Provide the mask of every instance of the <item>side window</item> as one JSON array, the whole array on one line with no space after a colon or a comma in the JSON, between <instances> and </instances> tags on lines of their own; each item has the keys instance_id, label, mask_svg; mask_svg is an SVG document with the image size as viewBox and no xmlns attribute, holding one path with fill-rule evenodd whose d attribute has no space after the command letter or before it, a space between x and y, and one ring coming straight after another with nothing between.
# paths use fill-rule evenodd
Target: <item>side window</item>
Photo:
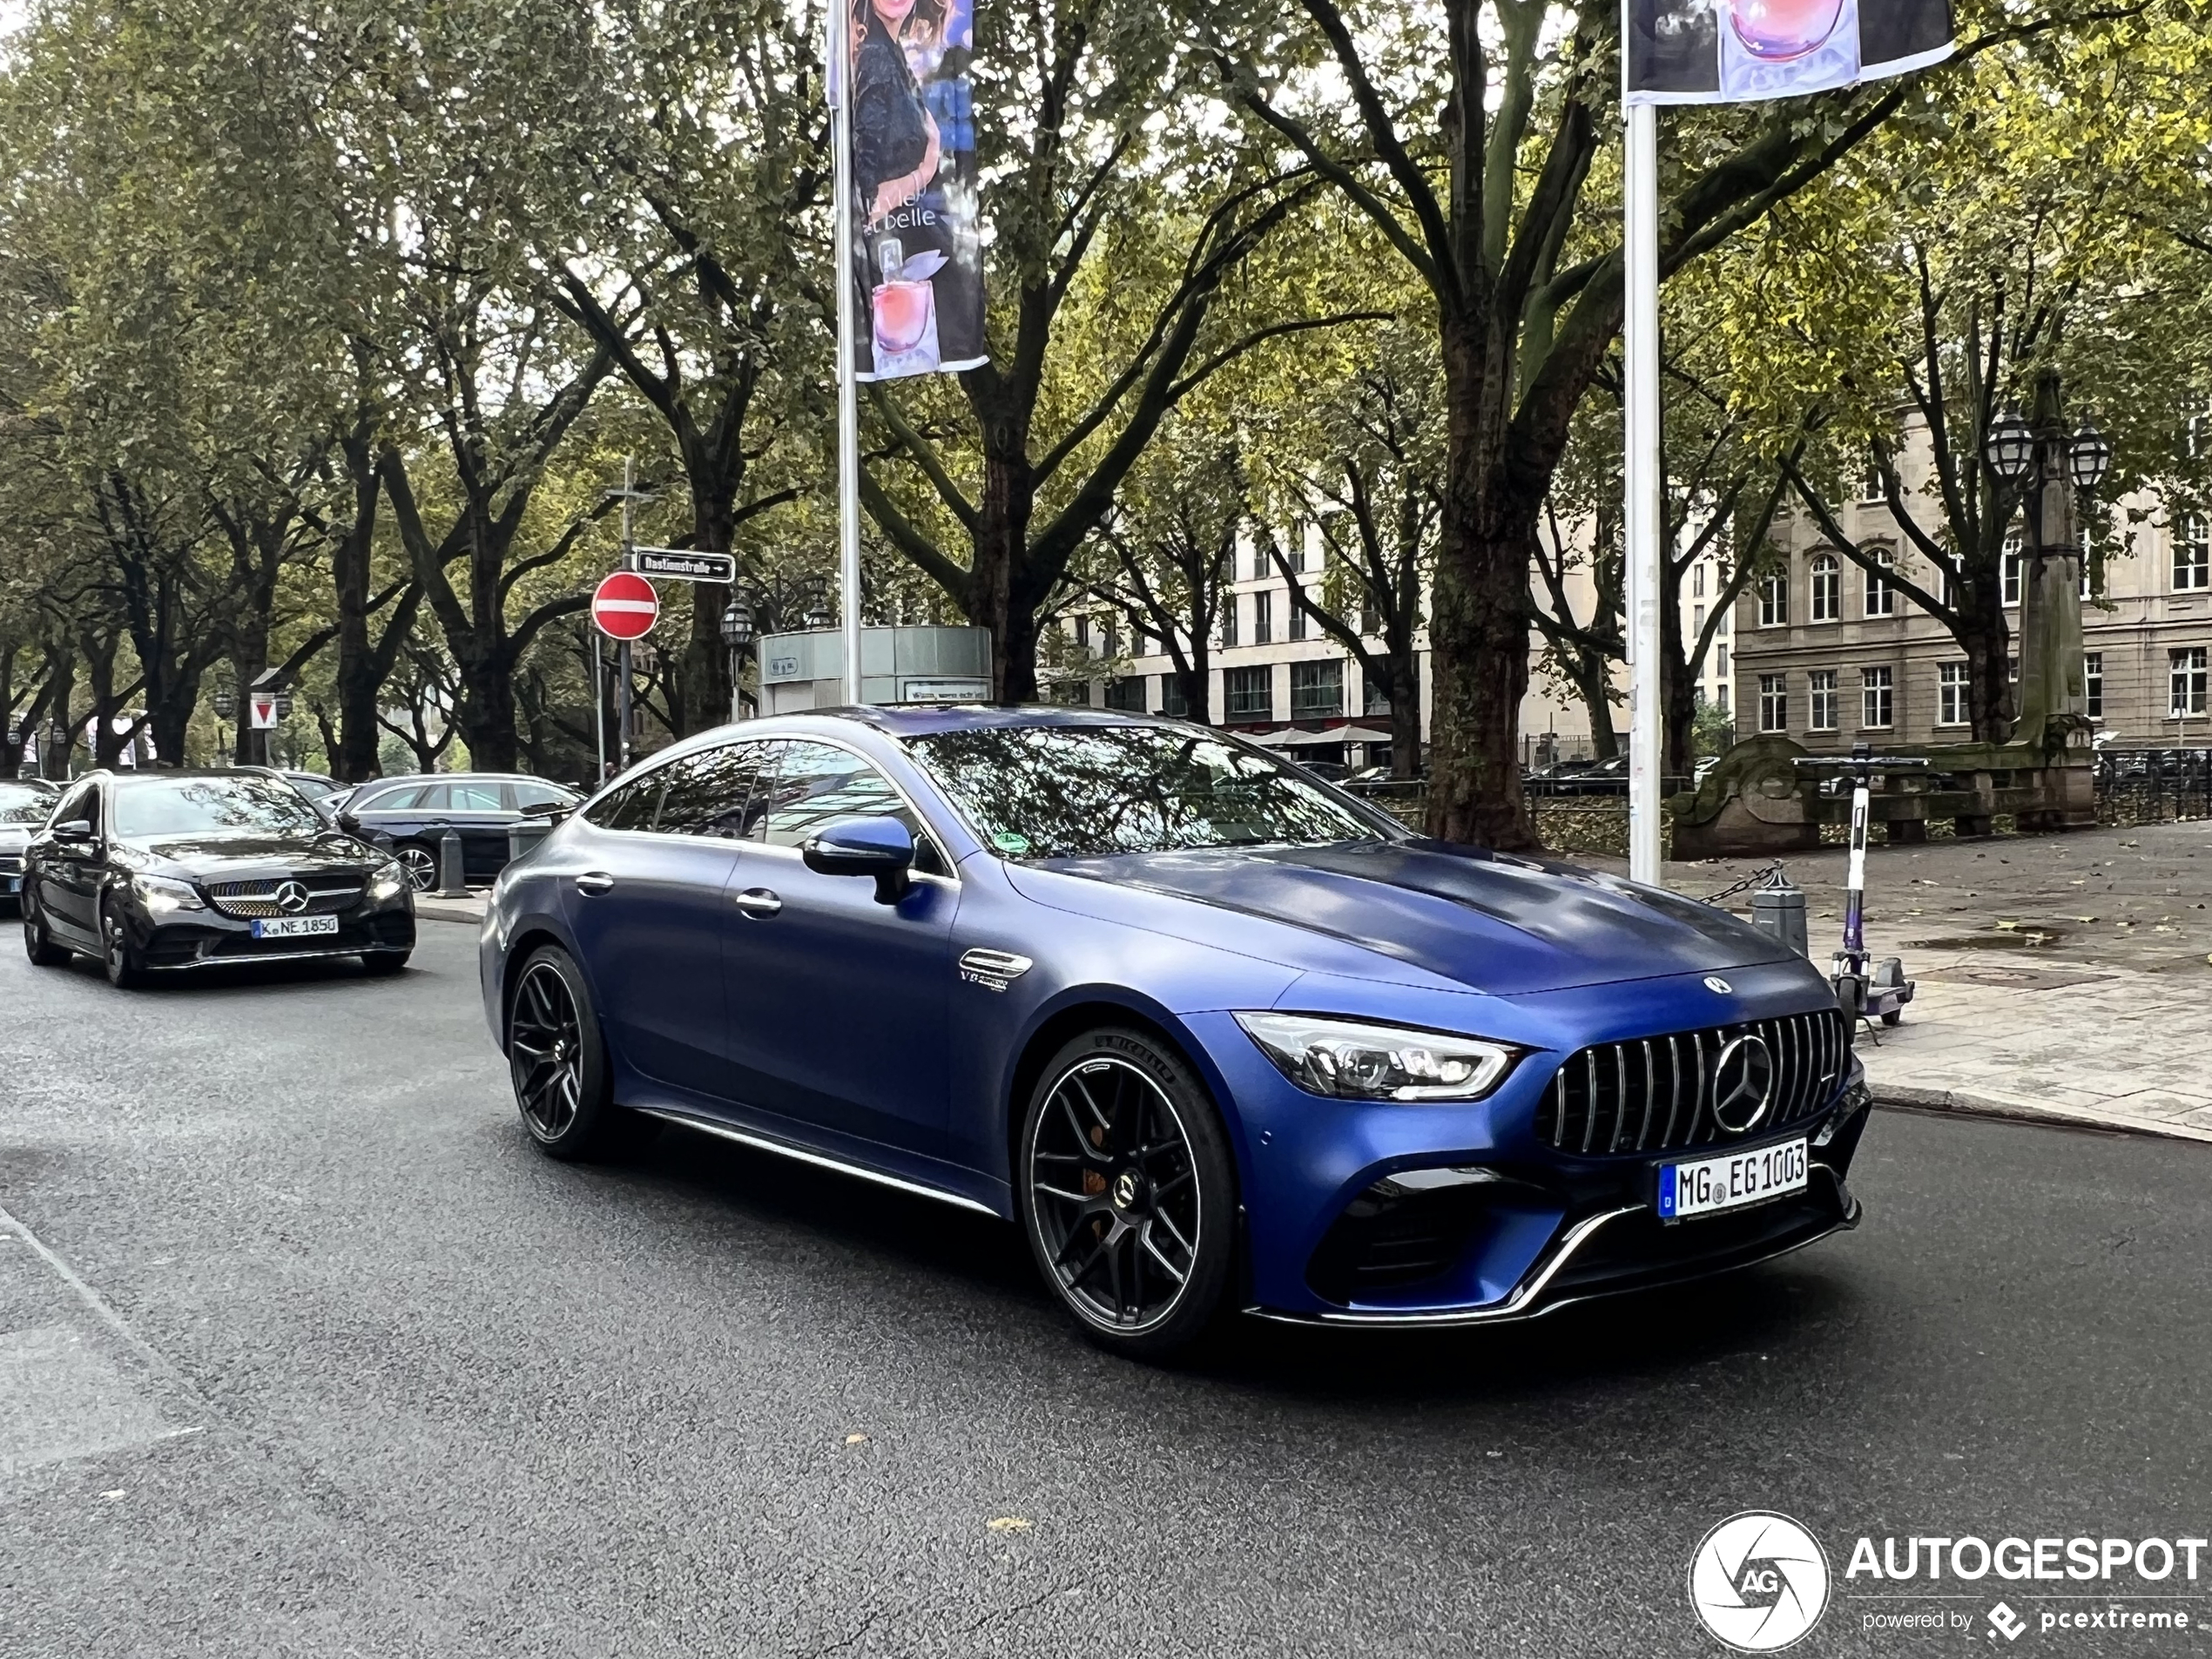
<instances>
[{"instance_id":1,"label":"side window","mask_svg":"<svg viewBox=\"0 0 2212 1659\"><path fill-rule=\"evenodd\" d=\"M420 810L447 810L449 806L449 786L444 784L431 784L420 786L408 805L410 808Z\"/></svg>"},{"instance_id":2,"label":"side window","mask_svg":"<svg viewBox=\"0 0 2212 1659\"><path fill-rule=\"evenodd\" d=\"M482 782L478 783L457 783L448 786L450 809L469 812L499 812L502 810L500 786L496 783Z\"/></svg>"},{"instance_id":3,"label":"side window","mask_svg":"<svg viewBox=\"0 0 2212 1659\"><path fill-rule=\"evenodd\" d=\"M613 830L642 830L651 828L665 778L665 768L658 768L616 789L592 805L582 816L599 827Z\"/></svg>"},{"instance_id":4,"label":"side window","mask_svg":"<svg viewBox=\"0 0 2212 1659\"><path fill-rule=\"evenodd\" d=\"M550 783L530 780L523 780L502 786L510 794L516 809L556 803L566 803L573 799L568 792Z\"/></svg>"},{"instance_id":5,"label":"side window","mask_svg":"<svg viewBox=\"0 0 2212 1659\"><path fill-rule=\"evenodd\" d=\"M80 819L91 821L96 833L98 827L98 808L97 786L88 783L78 786L63 796L51 815L49 822L61 823Z\"/></svg>"},{"instance_id":6,"label":"side window","mask_svg":"<svg viewBox=\"0 0 2212 1659\"><path fill-rule=\"evenodd\" d=\"M860 756L826 745L797 740L785 745L768 796L765 838L769 845L799 846L826 825L840 819L862 816L889 816L905 824L916 839L915 868L924 873L948 874L948 867L927 831L887 779Z\"/></svg>"},{"instance_id":7,"label":"side window","mask_svg":"<svg viewBox=\"0 0 2212 1659\"><path fill-rule=\"evenodd\" d=\"M731 840L759 840L765 805L761 786L771 746L760 741L723 745L687 755L666 768L667 785L654 827L660 832Z\"/></svg>"},{"instance_id":8,"label":"side window","mask_svg":"<svg viewBox=\"0 0 2212 1659\"><path fill-rule=\"evenodd\" d=\"M367 794L364 799L349 804L348 809L357 813L398 810L411 807L420 799L425 786L415 785L401 786Z\"/></svg>"}]
</instances>

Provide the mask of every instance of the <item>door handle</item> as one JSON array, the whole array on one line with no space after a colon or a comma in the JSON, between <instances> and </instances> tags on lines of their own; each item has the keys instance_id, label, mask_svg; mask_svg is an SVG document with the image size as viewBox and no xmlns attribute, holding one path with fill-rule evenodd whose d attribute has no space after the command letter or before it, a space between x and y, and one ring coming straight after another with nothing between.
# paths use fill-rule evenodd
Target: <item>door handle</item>
<instances>
[{"instance_id":1,"label":"door handle","mask_svg":"<svg viewBox=\"0 0 2212 1659\"><path fill-rule=\"evenodd\" d=\"M772 891L760 887L741 891L733 896L733 901L741 913L752 919L765 919L777 915L782 907L782 900Z\"/></svg>"},{"instance_id":2,"label":"door handle","mask_svg":"<svg viewBox=\"0 0 2212 1659\"><path fill-rule=\"evenodd\" d=\"M601 895L611 891L615 885L614 878L610 874L601 872L588 872L576 876L574 885L580 893L589 895Z\"/></svg>"}]
</instances>

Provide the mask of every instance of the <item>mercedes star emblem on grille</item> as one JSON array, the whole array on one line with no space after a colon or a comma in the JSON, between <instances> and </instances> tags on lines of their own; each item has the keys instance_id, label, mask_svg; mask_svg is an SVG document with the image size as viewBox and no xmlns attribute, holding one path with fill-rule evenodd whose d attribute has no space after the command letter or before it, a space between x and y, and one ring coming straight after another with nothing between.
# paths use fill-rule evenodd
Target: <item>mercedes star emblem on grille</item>
<instances>
[{"instance_id":1,"label":"mercedes star emblem on grille","mask_svg":"<svg viewBox=\"0 0 2212 1659\"><path fill-rule=\"evenodd\" d=\"M1766 1114L1777 1071L1771 1050L1763 1038L1749 1034L1731 1040L1722 1050L1716 1066L1712 1109L1715 1121L1724 1132L1739 1135L1750 1131Z\"/></svg>"},{"instance_id":2,"label":"mercedes star emblem on grille","mask_svg":"<svg viewBox=\"0 0 2212 1659\"><path fill-rule=\"evenodd\" d=\"M276 887L273 896L277 908L287 914L296 914L305 911L310 904L310 896L306 887L297 880L286 880Z\"/></svg>"}]
</instances>

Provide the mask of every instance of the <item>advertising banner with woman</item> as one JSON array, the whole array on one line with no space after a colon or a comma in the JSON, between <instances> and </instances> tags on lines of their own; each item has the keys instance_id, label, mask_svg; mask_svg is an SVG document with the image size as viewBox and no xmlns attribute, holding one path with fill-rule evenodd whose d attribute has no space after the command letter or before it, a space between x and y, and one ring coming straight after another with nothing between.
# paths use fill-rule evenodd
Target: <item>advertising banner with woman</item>
<instances>
[{"instance_id":1,"label":"advertising banner with woman","mask_svg":"<svg viewBox=\"0 0 2212 1659\"><path fill-rule=\"evenodd\" d=\"M1623 20L1628 51L1624 94L1629 104L1693 104L1748 101L1802 95L1899 74L1940 61L1952 50L1954 24L1951 0L1626 0Z\"/></svg>"},{"instance_id":2,"label":"advertising banner with woman","mask_svg":"<svg viewBox=\"0 0 2212 1659\"><path fill-rule=\"evenodd\" d=\"M968 67L972 52L973 0L838 0L850 16L847 37L853 271L859 322L853 341L854 377L864 381L974 368L987 361L973 115Z\"/></svg>"}]
</instances>

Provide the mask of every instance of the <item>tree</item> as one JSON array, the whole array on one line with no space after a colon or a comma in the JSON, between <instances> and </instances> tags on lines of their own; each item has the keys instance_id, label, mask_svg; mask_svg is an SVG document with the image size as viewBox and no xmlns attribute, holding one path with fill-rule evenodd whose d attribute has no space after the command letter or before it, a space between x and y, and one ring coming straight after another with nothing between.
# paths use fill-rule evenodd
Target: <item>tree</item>
<instances>
[{"instance_id":1,"label":"tree","mask_svg":"<svg viewBox=\"0 0 2212 1659\"><path fill-rule=\"evenodd\" d=\"M862 500L887 541L942 585L968 618L993 632L995 696L1014 702L1035 698L1038 618L1170 411L1200 386L1264 343L1366 314L1285 308L1297 290L1260 282L1261 305L1245 303L1252 259L1312 192L1300 169L1278 172L1190 125L1203 112L1191 84L1198 69L1179 14L1138 0L1020 0L997 13L995 50L976 58L978 147L985 219L992 226L988 364L961 374L958 405L932 387L875 387L871 401L899 463L864 470Z\"/></svg>"},{"instance_id":2,"label":"tree","mask_svg":"<svg viewBox=\"0 0 2212 1659\"><path fill-rule=\"evenodd\" d=\"M1536 841L1520 786L1516 722L1529 671L1527 582L1547 487L1568 442L1573 418L1620 326L1624 293L1613 199L1588 191L1618 85L1618 14L1603 7L1581 11L1555 41L1554 10L1532 0L1442 0L1433 40L1424 14L1392 25L1354 18L1332 0L1302 0L1289 22L1272 8L1222 9L1213 25L1224 87L1239 108L1367 215L1432 295L1445 389L1444 502L1431 614L1433 727L1426 823L1433 835L1517 848ZM1928 100L1917 80L1785 103L1701 112L1676 121L1658 260L1662 278L1674 273L1818 178L1900 111Z\"/></svg>"}]
</instances>

